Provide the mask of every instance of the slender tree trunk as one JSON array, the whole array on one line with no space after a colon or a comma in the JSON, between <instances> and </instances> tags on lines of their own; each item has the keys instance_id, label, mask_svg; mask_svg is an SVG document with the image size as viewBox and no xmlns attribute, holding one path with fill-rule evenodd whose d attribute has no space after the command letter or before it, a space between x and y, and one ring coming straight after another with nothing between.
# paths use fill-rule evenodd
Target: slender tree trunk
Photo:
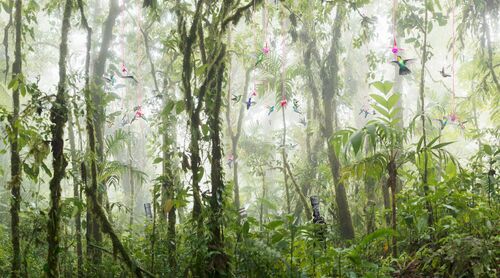
<instances>
[{"instance_id":1,"label":"slender tree trunk","mask_svg":"<svg viewBox=\"0 0 500 278\"><path fill-rule=\"evenodd\" d=\"M48 235L47 239L48 243L48 255L47 259L48 269L47 277L59 277L59 267L60 237L60 216L61 210L60 206L61 196L61 182L65 175L65 171L67 164L64 154L64 127L68 118L68 112L66 100L67 93L66 90L66 80L67 76L66 69L66 59L68 52L67 40L70 27L70 17L73 4L71 0L66 0L63 18L60 48L59 69L59 79L58 90L55 102L51 109L51 119L52 125L51 129L52 137L52 142L53 166L54 172L50 184L50 202L51 206L48 215Z\"/></svg>"},{"instance_id":2,"label":"slender tree trunk","mask_svg":"<svg viewBox=\"0 0 500 278\"><path fill-rule=\"evenodd\" d=\"M353 226L347 198L346 190L343 183L340 178L340 162L336 153L332 145L329 141L333 134L333 125L334 121L333 116L335 108L333 106L335 93L339 91L338 75L338 55L339 49L338 42L341 36L341 27L345 12L342 6L338 4L337 9L335 22L332 33L331 47L325 63L321 70L321 75L323 82L322 89L324 112L324 126L323 131L327 146L327 153L335 186L335 198L339 214L340 235L345 239L354 239L354 230Z\"/></svg>"},{"instance_id":3,"label":"slender tree trunk","mask_svg":"<svg viewBox=\"0 0 500 278\"><path fill-rule=\"evenodd\" d=\"M5 61L6 67L4 73L5 73L5 77L4 82L7 83L9 71L10 56L9 55L9 32L13 22L13 12L14 0L10 0L8 3L9 10L8 12L9 16L9 20L4 29L4 35L3 42L5 54Z\"/></svg>"},{"instance_id":4,"label":"slender tree trunk","mask_svg":"<svg viewBox=\"0 0 500 278\"><path fill-rule=\"evenodd\" d=\"M72 111L75 111L71 109L68 112L68 134L70 145L70 149L71 163L73 179L73 198L76 200L81 201L80 190L80 177L81 175L78 169L78 161L76 151L75 134L73 126L73 115ZM75 230L76 244L77 266L77 273L78 277L83 277L83 254L82 250L81 227L81 211L78 206L75 216ZM75 123L78 122L78 117L76 113L75 114L76 119Z\"/></svg>"},{"instance_id":5,"label":"slender tree trunk","mask_svg":"<svg viewBox=\"0 0 500 278\"><path fill-rule=\"evenodd\" d=\"M129 166L128 164L129 176L130 195L129 206L130 211L129 224L129 229L132 229L132 226L134 222L135 201L135 182L132 171L132 160L130 150L130 146L128 146L129 158Z\"/></svg>"},{"instance_id":6,"label":"slender tree trunk","mask_svg":"<svg viewBox=\"0 0 500 278\"><path fill-rule=\"evenodd\" d=\"M425 118L425 67L427 60L427 37L428 15L427 0L425 0L425 11L423 36L422 55L422 60L421 77L419 91L421 107L420 109L421 113L421 120L422 124L424 159L424 166L422 179L423 181L424 193L427 198L429 194L428 179L428 155L427 144ZM426 200L426 205L428 212L428 223L431 227L434 221L433 210L431 202L428 200Z\"/></svg>"},{"instance_id":7,"label":"slender tree trunk","mask_svg":"<svg viewBox=\"0 0 500 278\"><path fill-rule=\"evenodd\" d=\"M266 175L265 170L262 170L262 192L260 205L259 218L259 225L261 233L263 231L263 227L264 207L264 200L266 197Z\"/></svg>"},{"instance_id":8,"label":"slender tree trunk","mask_svg":"<svg viewBox=\"0 0 500 278\"><path fill-rule=\"evenodd\" d=\"M396 197L397 175L397 168L395 161L391 160L387 166L387 168L389 175L387 182L387 187L391 189L391 193L392 219L392 228L394 232L392 239L392 253L394 258L397 258L398 255L397 240L396 234L397 230L397 202Z\"/></svg>"},{"instance_id":9,"label":"slender tree trunk","mask_svg":"<svg viewBox=\"0 0 500 278\"><path fill-rule=\"evenodd\" d=\"M385 177L381 180L382 189L382 193L384 208L384 215L386 226L387 227L391 226L391 216L389 212L391 210L390 197L389 189L388 184Z\"/></svg>"},{"instance_id":10,"label":"slender tree trunk","mask_svg":"<svg viewBox=\"0 0 500 278\"><path fill-rule=\"evenodd\" d=\"M493 60L493 50L491 41L491 37L489 25L487 19L486 9L482 11L482 16L484 32L486 39L486 43L488 56L487 63L489 69L493 80L496 86L497 90L497 92L500 91L500 84L497 77L496 73L494 69Z\"/></svg>"},{"instance_id":11,"label":"slender tree trunk","mask_svg":"<svg viewBox=\"0 0 500 278\"><path fill-rule=\"evenodd\" d=\"M11 262L11 277L16 278L20 276L21 272L20 236L19 221L19 215L21 200L21 192L20 194L22 175L19 141L19 127L18 127L20 103L19 98L20 94L19 85L13 92L13 112L9 120L10 121L11 133L9 137L11 152L11 179L10 183L11 191L11 206L10 210L11 216L11 237L13 252ZM22 75L22 0L16 0L15 7L15 58L12 69L12 79L19 79Z\"/></svg>"},{"instance_id":12,"label":"slender tree trunk","mask_svg":"<svg viewBox=\"0 0 500 278\"><path fill-rule=\"evenodd\" d=\"M375 231L376 227L375 214L375 207L376 203L375 194L376 180L372 177L367 176L365 182L365 190L367 198L367 203L365 211L366 217L366 233L369 234Z\"/></svg>"}]
</instances>

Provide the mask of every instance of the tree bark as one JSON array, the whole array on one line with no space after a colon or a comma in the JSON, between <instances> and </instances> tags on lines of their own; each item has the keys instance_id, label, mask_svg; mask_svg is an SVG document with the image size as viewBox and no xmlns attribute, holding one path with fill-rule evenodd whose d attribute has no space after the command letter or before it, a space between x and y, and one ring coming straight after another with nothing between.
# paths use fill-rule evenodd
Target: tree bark
<instances>
[{"instance_id":1,"label":"tree bark","mask_svg":"<svg viewBox=\"0 0 500 278\"><path fill-rule=\"evenodd\" d=\"M62 24L62 31L60 47L59 68L59 80L58 89L55 102L51 109L50 116L52 124L51 130L52 136L52 142L53 168L54 172L50 184L50 202L51 206L48 215L48 230L47 234L48 248L48 255L47 259L48 269L47 277L59 277L59 272L60 232L60 216L61 210L60 206L61 198L61 182L65 175L65 171L68 164L64 155L64 126L68 119L68 112L66 100L67 95L66 90L66 80L67 76L66 69L66 60L68 53L68 47L67 43L70 26L70 18L73 4L71 0L66 0Z\"/></svg>"},{"instance_id":2,"label":"tree bark","mask_svg":"<svg viewBox=\"0 0 500 278\"><path fill-rule=\"evenodd\" d=\"M426 197L426 205L428 212L428 223L431 227L434 221L432 204L427 198L429 194L428 177L428 156L425 119L425 68L427 60L427 37L428 15L427 0L424 1L425 8L423 36L422 55L422 60L421 75L419 91L421 107L420 107L422 127L423 140L424 160L424 167L422 176L424 193Z\"/></svg>"},{"instance_id":3,"label":"tree bark","mask_svg":"<svg viewBox=\"0 0 500 278\"><path fill-rule=\"evenodd\" d=\"M397 168L395 160L391 160L387 166L389 176L387 182L387 187L391 189L391 193L392 219L392 228L394 232L392 239L392 254L394 258L397 258L398 254L397 239L396 235L397 229L397 202L396 197L397 175Z\"/></svg>"},{"instance_id":4,"label":"tree bark","mask_svg":"<svg viewBox=\"0 0 500 278\"><path fill-rule=\"evenodd\" d=\"M11 152L11 179L10 183L11 193L11 206L10 210L11 216L11 237L13 252L11 262L11 277L16 278L20 276L21 272L20 236L19 221L19 215L21 200L21 196L20 191L21 187L22 173L19 142L19 115L20 103L19 99L20 95L19 85L13 92L13 112L9 120L11 129L11 133L9 137ZM22 0L16 0L15 7L15 59L12 68L12 79L20 79L22 75Z\"/></svg>"},{"instance_id":5,"label":"tree bark","mask_svg":"<svg viewBox=\"0 0 500 278\"><path fill-rule=\"evenodd\" d=\"M7 83L9 71L10 56L9 55L9 32L13 22L13 11L12 11L14 4L14 0L10 0L8 4L10 11L8 12L9 16L9 20L4 29L4 35L3 42L5 54L5 63L6 67L4 71L5 75L5 77L4 82Z\"/></svg>"},{"instance_id":6,"label":"tree bark","mask_svg":"<svg viewBox=\"0 0 500 278\"><path fill-rule=\"evenodd\" d=\"M339 89L338 76L338 55L339 49L338 42L341 36L341 27L345 14L344 8L339 4L337 7L335 22L333 26L332 34L331 47L323 67L321 68L323 104L324 110L324 124L323 131L327 146L327 153L335 186L335 198L339 214L339 218L340 232L343 239L354 239L354 230L353 226L347 198L346 190L343 183L340 179L340 162L336 153L333 147L330 143L330 139L333 134L333 128L334 118L333 120L334 109L333 104L335 96Z\"/></svg>"},{"instance_id":7,"label":"tree bark","mask_svg":"<svg viewBox=\"0 0 500 278\"><path fill-rule=\"evenodd\" d=\"M73 126L73 115L72 111L75 111L70 109L68 112L68 134L70 145L70 151L71 161L73 180L73 198L79 202L81 202L80 185L81 180L80 178L81 174L78 168L78 161L76 151L75 134ZM74 220L75 224L76 252L77 258L77 273L78 277L83 277L83 253L82 249L81 228L81 211L78 205ZM75 123L78 122L78 115L75 113L76 120Z\"/></svg>"}]
</instances>

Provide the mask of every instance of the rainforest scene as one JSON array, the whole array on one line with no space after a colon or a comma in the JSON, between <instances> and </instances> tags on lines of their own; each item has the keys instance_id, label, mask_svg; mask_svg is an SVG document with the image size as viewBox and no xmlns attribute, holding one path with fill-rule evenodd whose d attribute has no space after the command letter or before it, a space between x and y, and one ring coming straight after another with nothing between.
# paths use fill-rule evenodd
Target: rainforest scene
<instances>
[{"instance_id":1,"label":"rainforest scene","mask_svg":"<svg viewBox=\"0 0 500 278\"><path fill-rule=\"evenodd\" d=\"M0 277L157 277L178 278L237 277L245 278L396 277L500 277L500 0L0 0L0 253Z\"/></svg>"}]
</instances>

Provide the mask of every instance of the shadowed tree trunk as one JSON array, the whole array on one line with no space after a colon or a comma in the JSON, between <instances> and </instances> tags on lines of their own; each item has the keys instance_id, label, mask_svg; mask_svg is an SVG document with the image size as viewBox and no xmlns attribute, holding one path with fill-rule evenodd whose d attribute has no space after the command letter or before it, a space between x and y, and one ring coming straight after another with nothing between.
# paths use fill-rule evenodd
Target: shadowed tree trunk
<instances>
[{"instance_id":1,"label":"shadowed tree trunk","mask_svg":"<svg viewBox=\"0 0 500 278\"><path fill-rule=\"evenodd\" d=\"M387 180L387 187L391 189L391 193L392 221L391 219L392 224L392 228L394 232L392 239L392 253L394 258L397 258L398 251L397 244L397 239L396 235L397 229L397 202L396 198L397 174L397 167L396 163L393 158L387 166L387 169L389 176Z\"/></svg>"},{"instance_id":2,"label":"shadowed tree trunk","mask_svg":"<svg viewBox=\"0 0 500 278\"><path fill-rule=\"evenodd\" d=\"M9 139L11 151L11 180L9 184L11 191L11 206L10 210L11 216L11 238L13 251L11 261L11 277L16 278L20 276L21 272L20 236L19 223L19 215L21 200L21 196L20 192L21 186L22 173L19 142L19 127L18 127L20 103L19 99L20 91L18 85L13 92L13 112L9 119L11 131L8 137ZM16 0L15 7L15 59L12 68L12 79L19 79L22 75L22 0Z\"/></svg>"},{"instance_id":3,"label":"shadowed tree trunk","mask_svg":"<svg viewBox=\"0 0 500 278\"><path fill-rule=\"evenodd\" d=\"M68 113L68 134L70 145L70 151L72 171L73 181L73 198L81 203L80 184L81 178L81 174L78 168L78 161L76 151L75 134L73 126L73 115L72 111L76 112L75 113L75 123L79 122L78 121L78 115L75 110L69 110ZM81 234L81 211L78 205L74 220L75 222L76 251L77 259L77 271L78 277L83 277L83 256Z\"/></svg>"},{"instance_id":4,"label":"shadowed tree trunk","mask_svg":"<svg viewBox=\"0 0 500 278\"><path fill-rule=\"evenodd\" d=\"M102 40L99 53L93 67L93 77L88 89L93 91L91 109L94 110L92 114L93 118L92 128L94 133L92 136L96 141L96 154L101 163L104 159L104 126L105 116L104 105L102 105L103 92L101 87L103 83L103 77L109 50L112 40L112 35L115 22L120 12L118 0L110 0L109 12L103 27ZM96 244L100 245L102 241L102 234L100 230L99 222L94 214L93 216L92 209L87 209L87 239ZM99 265L102 259L102 251L87 244L87 257L95 266ZM100 204L102 203L104 193L100 189L97 197ZM95 173L91 171L92 178L92 182L97 181L98 168ZM91 137L89 132L89 138Z\"/></svg>"},{"instance_id":5,"label":"shadowed tree trunk","mask_svg":"<svg viewBox=\"0 0 500 278\"><path fill-rule=\"evenodd\" d=\"M341 237L345 239L354 239L354 230L353 226L347 198L346 190L344 185L340 178L340 162L336 153L333 147L330 143L330 139L333 134L333 124L335 119L333 119L334 111L334 99L339 89L338 74L338 52L340 51L338 43L341 36L341 27L345 14L344 8L338 3L337 8L335 22L333 26L331 44L329 52L323 67L321 69L321 77L323 82L322 89L324 113L324 122L323 131L327 146L327 152L331 171L335 186L335 197L338 213Z\"/></svg>"},{"instance_id":6,"label":"shadowed tree trunk","mask_svg":"<svg viewBox=\"0 0 500 278\"><path fill-rule=\"evenodd\" d=\"M60 216L61 210L60 206L61 196L61 182L65 175L65 171L67 164L64 154L64 127L68 118L68 112L66 100L66 80L67 76L66 69L66 59L68 52L68 47L67 43L70 26L70 17L73 4L71 0L66 0L62 24L62 31L60 47L59 68L59 83L55 102L52 107L50 113L50 117L52 124L51 130L52 136L52 142L53 166L54 172L50 184L50 202L51 206L48 215L48 228L47 232L48 250L47 265L48 263L48 277L59 277L59 253L61 249L59 245L60 243Z\"/></svg>"}]
</instances>

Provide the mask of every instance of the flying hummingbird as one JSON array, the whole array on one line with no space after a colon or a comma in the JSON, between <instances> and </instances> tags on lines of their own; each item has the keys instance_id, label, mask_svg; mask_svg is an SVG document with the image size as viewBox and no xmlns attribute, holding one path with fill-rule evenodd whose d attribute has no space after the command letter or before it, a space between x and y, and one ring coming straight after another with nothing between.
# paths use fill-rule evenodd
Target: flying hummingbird
<instances>
[{"instance_id":1,"label":"flying hummingbird","mask_svg":"<svg viewBox=\"0 0 500 278\"><path fill-rule=\"evenodd\" d=\"M252 97L249 97L248 101L246 102L245 102L247 109L248 110L249 110L251 106L256 104L256 102L252 101Z\"/></svg>"},{"instance_id":2,"label":"flying hummingbird","mask_svg":"<svg viewBox=\"0 0 500 278\"><path fill-rule=\"evenodd\" d=\"M396 61L392 61L392 63L394 63L398 65L399 69L399 75L406 75L411 73L410 69L407 66L407 62L412 60L414 59L404 59L400 56L397 56L397 57Z\"/></svg>"},{"instance_id":3,"label":"flying hummingbird","mask_svg":"<svg viewBox=\"0 0 500 278\"><path fill-rule=\"evenodd\" d=\"M237 103L241 100L242 96L243 95L233 95L235 94L231 95L234 96L230 99L233 101L236 103Z\"/></svg>"},{"instance_id":4,"label":"flying hummingbird","mask_svg":"<svg viewBox=\"0 0 500 278\"><path fill-rule=\"evenodd\" d=\"M268 109L268 117L273 111L274 113L275 108L274 104L273 106L269 106L267 107Z\"/></svg>"},{"instance_id":5,"label":"flying hummingbird","mask_svg":"<svg viewBox=\"0 0 500 278\"><path fill-rule=\"evenodd\" d=\"M444 66L441 71L439 71L442 77L446 78L447 77L451 77L451 75L446 73L444 69Z\"/></svg>"},{"instance_id":6,"label":"flying hummingbird","mask_svg":"<svg viewBox=\"0 0 500 278\"><path fill-rule=\"evenodd\" d=\"M265 54L262 52L260 52L257 57L257 60L254 67L256 67L263 62Z\"/></svg>"}]
</instances>

